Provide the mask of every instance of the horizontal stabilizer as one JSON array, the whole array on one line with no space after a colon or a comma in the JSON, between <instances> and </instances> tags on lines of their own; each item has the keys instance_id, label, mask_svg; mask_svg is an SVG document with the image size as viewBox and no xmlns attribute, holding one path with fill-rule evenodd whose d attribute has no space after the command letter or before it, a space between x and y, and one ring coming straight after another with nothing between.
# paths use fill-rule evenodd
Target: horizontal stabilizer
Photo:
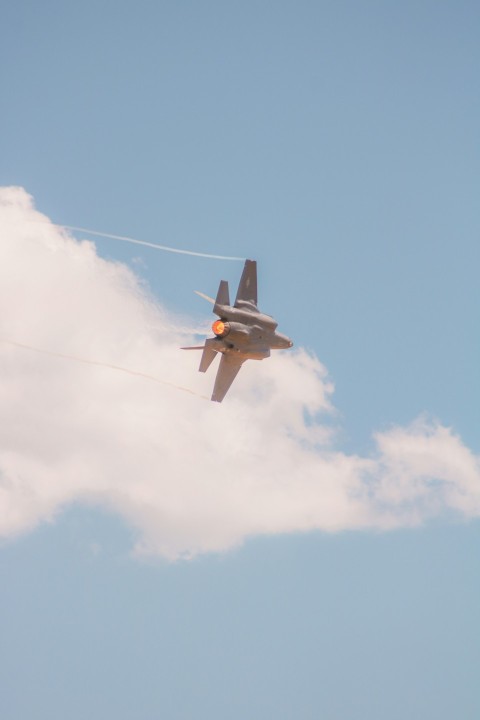
<instances>
[{"instance_id":1,"label":"horizontal stabilizer","mask_svg":"<svg viewBox=\"0 0 480 720\"><path fill-rule=\"evenodd\" d=\"M211 338L206 340L205 345L201 359L199 369L200 372L206 372L215 357L219 345L219 341L215 338Z\"/></svg>"},{"instance_id":2,"label":"horizontal stabilizer","mask_svg":"<svg viewBox=\"0 0 480 720\"><path fill-rule=\"evenodd\" d=\"M186 350L203 350L205 347L205 345L201 345L203 346L194 346L182 347L179 349Z\"/></svg>"}]
</instances>

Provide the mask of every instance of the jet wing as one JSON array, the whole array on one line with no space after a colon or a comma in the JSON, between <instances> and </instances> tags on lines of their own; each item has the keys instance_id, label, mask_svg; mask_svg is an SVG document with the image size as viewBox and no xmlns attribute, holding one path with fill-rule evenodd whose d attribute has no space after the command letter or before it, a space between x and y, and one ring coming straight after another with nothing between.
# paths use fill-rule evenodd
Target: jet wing
<instances>
[{"instance_id":1,"label":"jet wing","mask_svg":"<svg viewBox=\"0 0 480 720\"><path fill-rule=\"evenodd\" d=\"M218 371L216 377L213 393L211 399L212 401L221 402L225 396L238 373L244 360L237 358L229 353L230 354L222 354Z\"/></svg>"},{"instance_id":2,"label":"jet wing","mask_svg":"<svg viewBox=\"0 0 480 720\"><path fill-rule=\"evenodd\" d=\"M257 298L257 263L253 260L246 260L244 268L239 285L235 302L235 307L238 307L238 303L242 301L248 302L257 306L258 299Z\"/></svg>"}]
</instances>

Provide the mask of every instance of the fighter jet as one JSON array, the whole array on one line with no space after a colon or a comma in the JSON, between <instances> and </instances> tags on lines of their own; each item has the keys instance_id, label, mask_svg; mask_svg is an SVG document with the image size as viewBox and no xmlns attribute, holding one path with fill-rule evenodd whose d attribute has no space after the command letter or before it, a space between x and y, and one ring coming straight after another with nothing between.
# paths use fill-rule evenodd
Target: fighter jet
<instances>
[{"instance_id":1,"label":"fighter jet","mask_svg":"<svg viewBox=\"0 0 480 720\"><path fill-rule=\"evenodd\" d=\"M213 312L220 319L213 321L212 328L215 337L206 339L204 346L188 347L181 348L185 350L203 350L199 368L199 372L206 372L218 352L221 356L211 400L221 403L244 362L249 359L262 360L270 356L271 349L283 349L292 347L293 342L286 336L276 332L277 323L272 317L260 312L257 305L257 265L255 260L246 260L237 293L234 305L230 305L228 281L220 281L216 299L210 298L202 293L196 293L213 303Z\"/></svg>"}]
</instances>

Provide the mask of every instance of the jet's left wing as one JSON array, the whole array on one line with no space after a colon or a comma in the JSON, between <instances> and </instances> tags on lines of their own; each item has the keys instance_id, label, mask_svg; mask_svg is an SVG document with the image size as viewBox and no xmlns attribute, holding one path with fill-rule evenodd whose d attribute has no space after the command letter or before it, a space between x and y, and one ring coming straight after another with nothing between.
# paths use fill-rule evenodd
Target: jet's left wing
<instances>
[{"instance_id":1,"label":"jet's left wing","mask_svg":"<svg viewBox=\"0 0 480 720\"><path fill-rule=\"evenodd\" d=\"M229 353L230 354L222 354L218 371L216 377L213 393L211 399L212 401L221 402L225 396L238 373L244 360L240 359Z\"/></svg>"}]
</instances>

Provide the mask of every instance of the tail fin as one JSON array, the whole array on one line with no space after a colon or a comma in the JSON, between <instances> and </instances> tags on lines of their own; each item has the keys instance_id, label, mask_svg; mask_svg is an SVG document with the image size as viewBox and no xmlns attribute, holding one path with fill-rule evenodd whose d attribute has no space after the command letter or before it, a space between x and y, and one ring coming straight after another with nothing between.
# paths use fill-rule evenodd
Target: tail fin
<instances>
[{"instance_id":1,"label":"tail fin","mask_svg":"<svg viewBox=\"0 0 480 720\"><path fill-rule=\"evenodd\" d=\"M202 355L199 368L199 372L206 372L215 357L217 351L215 347L218 347L218 340L215 338L210 338L205 341L205 346Z\"/></svg>"},{"instance_id":2,"label":"tail fin","mask_svg":"<svg viewBox=\"0 0 480 720\"><path fill-rule=\"evenodd\" d=\"M256 306L258 302L257 295L257 266L256 261L247 259L245 262L244 268L239 285L234 307L239 307L239 304L243 302L247 302Z\"/></svg>"},{"instance_id":3,"label":"tail fin","mask_svg":"<svg viewBox=\"0 0 480 720\"><path fill-rule=\"evenodd\" d=\"M219 285L214 307L213 312L218 315L221 315L221 313L217 311L219 306L230 306L229 291L228 281L222 280Z\"/></svg>"}]
</instances>

